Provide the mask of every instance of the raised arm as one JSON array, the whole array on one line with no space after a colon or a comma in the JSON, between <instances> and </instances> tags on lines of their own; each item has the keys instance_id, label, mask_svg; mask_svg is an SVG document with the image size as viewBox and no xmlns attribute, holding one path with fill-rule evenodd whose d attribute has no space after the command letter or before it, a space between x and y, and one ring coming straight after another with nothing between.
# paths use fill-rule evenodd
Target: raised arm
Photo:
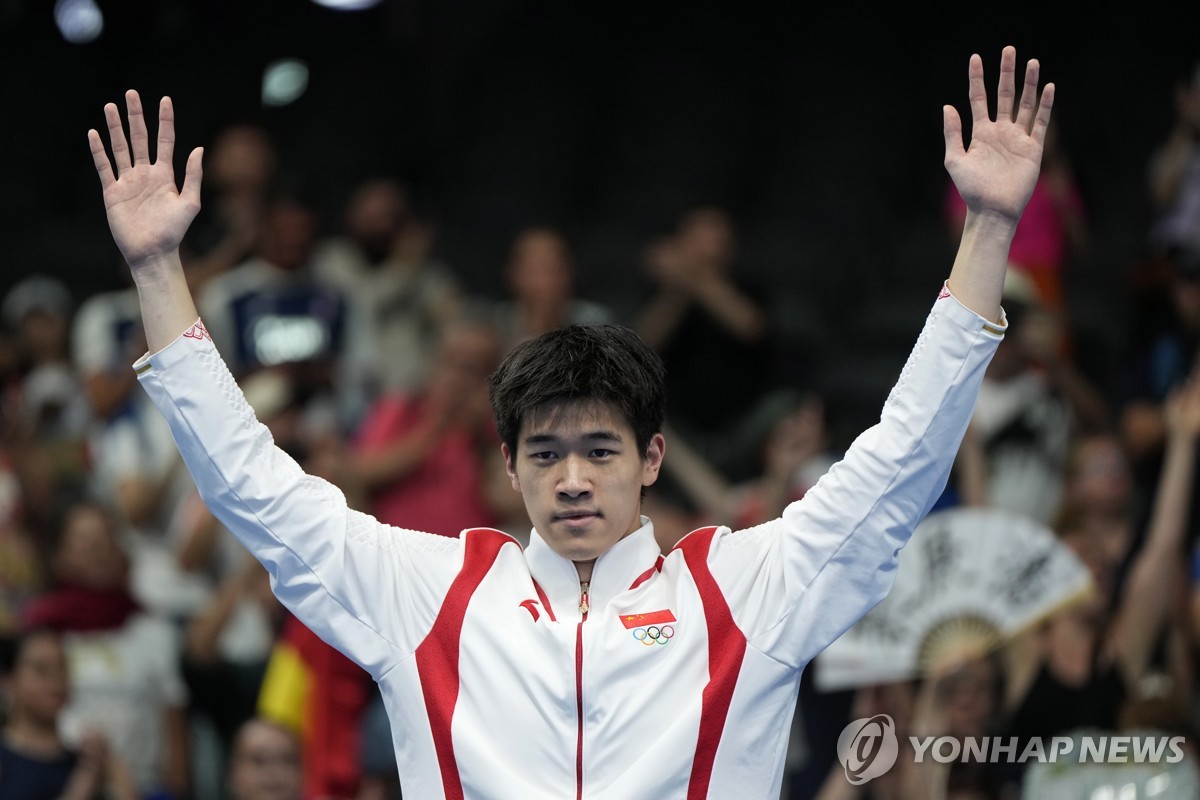
<instances>
[{"instance_id":1,"label":"raised arm","mask_svg":"<svg viewBox=\"0 0 1200 800\"><path fill-rule=\"evenodd\" d=\"M1176 579L1179 566L1186 557L1186 540L1200 429L1200 375L1194 375L1170 395L1166 404L1168 435L1161 473L1145 538L1131 566L1126 586L1122 591L1110 641L1106 643L1120 663L1129 686L1140 680L1150 662L1153 650L1165 628L1177 594L1182 588Z\"/></svg>"},{"instance_id":2,"label":"raised arm","mask_svg":"<svg viewBox=\"0 0 1200 800\"><path fill-rule=\"evenodd\" d=\"M185 463L207 507L269 571L275 596L312 630L376 676L413 652L432 624L439 603L460 565L460 540L388 527L349 507L343 492L327 480L308 473L275 443L270 432L256 417L199 318L180 260L179 244L200 207L201 149L191 151L182 188L177 187L173 170L174 116L169 98L160 105L156 157L152 162L145 120L137 92L126 93L128 136L116 105L105 106L112 157L107 154L99 133L92 129L89 139L113 236L130 268L137 287L149 353L133 365L142 386L165 417Z\"/></svg>"},{"instance_id":3,"label":"raised arm","mask_svg":"<svg viewBox=\"0 0 1200 800\"><path fill-rule=\"evenodd\" d=\"M967 207L963 233L948 284L951 291L964 306L997 323L1010 245L1019 219L1036 186L1054 95L1054 84L1048 83L1038 95L1039 62L1033 58L1027 64L1017 112L1014 117L1016 53L1012 46L1003 48L998 83L996 120L990 119L981 56L972 54L969 64L969 97L972 125L969 148L964 146L962 121L956 108L944 105L945 166Z\"/></svg>"},{"instance_id":4,"label":"raised arm","mask_svg":"<svg viewBox=\"0 0 1200 800\"><path fill-rule=\"evenodd\" d=\"M801 667L880 601L890 589L899 552L943 491L970 421L986 369L1004 332L1000 302L1010 245L1018 220L1036 185L1053 90L1048 84L1038 99L1038 63L1028 62L1020 104L1014 116L1016 52L1009 46L1002 51L996 120L989 119L981 59L973 54L968 67L973 130L969 149L964 147L959 114L949 107L944 108L945 164L968 208L963 238L945 289L938 297L876 423L858 437L841 460L798 501L789 505L779 519L719 539L709 552L710 563L737 622L752 646L785 663Z\"/></svg>"},{"instance_id":5,"label":"raised arm","mask_svg":"<svg viewBox=\"0 0 1200 800\"><path fill-rule=\"evenodd\" d=\"M202 148L193 149L188 157L182 190L177 187L173 163L175 139L173 106L169 97L161 98L156 151L151 161L149 138L140 98L136 90L126 92L128 138L116 104L106 104L104 110L112 153L111 160L98 131L88 130L89 145L100 180L109 225L116 243L131 270L138 292L148 348L153 353L166 346L196 322L198 314L184 275L179 252L180 243L200 208L200 196Z\"/></svg>"}]
</instances>

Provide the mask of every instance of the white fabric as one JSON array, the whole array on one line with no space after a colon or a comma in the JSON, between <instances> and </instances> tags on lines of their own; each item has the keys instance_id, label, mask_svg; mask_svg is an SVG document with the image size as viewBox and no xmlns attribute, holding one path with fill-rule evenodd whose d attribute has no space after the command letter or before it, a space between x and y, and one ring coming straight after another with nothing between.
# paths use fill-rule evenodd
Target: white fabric
<instances>
[{"instance_id":1,"label":"white fabric","mask_svg":"<svg viewBox=\"0 0 1200 800\"><path fill-rule=\"evenodd\" d=\"M65 641L71 679L71 697L62 719L63 735L74 745L84 730L97 729L105 734L109 745L128 765L140 791L145 794L162 788L166 737L165 718L168 708L184 708L189 698L179 667L180 651L179 637L168 622L148 614L138 614L117 630L66 634Z\"/></svg>"},{"instance_id":2,"label":"white fabric","mask_svg":"<svg viewBox=\"0 0 1200 800\"><path fill-rule=\"evenodd\" d=\"M659 552L649 522L597 559L591 580L589 617L581 623L578 578L573 564L555 554L534 530L526 551L500 532L472 531L457 539L390 527L350 508L336 487L302 472L258 424L200 324L160 352L135 364L145 387L167 418L206 503L270 570L276 595L304 622L378 680L391 720L405 796L442 797L458 782L467 798L599 798L660 800L685 796L707 741L715 745L707 794L713 797L778 796L801 670L812 658L880 600L891 585L898 551L943 490L990 358L1004 332L965 308L943 290L876 426L863 433L844 458L781 518L746 531L693 532L653 571ZM643 646L620 616L665 610L675 617L673 636L664 646ZM700 731L707 687L715 690L723 675L730 691L725 722ZM451 590L456 578L467 579L489 547L498 551L469 598ZM433 648L460 646L443 672L423 672L422 660ZM435 739L438 703L450 710L449 741ZM457 600L466 603L460 638L445 623ZM539 585L546 595L555 621L538 596ZM745 657L731 659L741 641Z\"/></svg>"}]
</instances>

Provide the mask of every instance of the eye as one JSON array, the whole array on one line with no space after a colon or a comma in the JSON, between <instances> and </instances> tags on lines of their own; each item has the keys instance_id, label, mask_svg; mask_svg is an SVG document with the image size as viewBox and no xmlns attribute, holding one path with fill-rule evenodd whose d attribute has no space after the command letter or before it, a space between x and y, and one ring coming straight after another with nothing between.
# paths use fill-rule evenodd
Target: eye
<instances>
[{"instance_id":1,"label":"eye","mask_svg":"<svg viewBox=\"0 0 1200 800\"><path fill-rule=\"evenodd\" d=\"M614 451L604 448L595 448L589 452L589 457L594 458L604 458L613 455Z\"/></svg>"},{"instance_id":2,"label":"eye","mask_svg":"<svg viewBox=\"0 0 1200 800\"><path fill-rule=\"evenodd\" d=\"M529 456L534 460L543 461L550 460L556 457L556 453L553 451L539 451L530 453Z\"/></svg>"}]
</instances>

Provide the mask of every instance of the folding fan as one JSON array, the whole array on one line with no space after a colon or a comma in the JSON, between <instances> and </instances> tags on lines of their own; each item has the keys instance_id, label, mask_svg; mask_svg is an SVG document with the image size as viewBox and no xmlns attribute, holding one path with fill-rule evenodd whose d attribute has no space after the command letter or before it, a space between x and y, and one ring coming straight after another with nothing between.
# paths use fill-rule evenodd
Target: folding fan
<instances>
[{"instance_id":1,"label":"folding fan","mask_svg":"<svg viewBox=\"0 0 1200 800\"><path fill-rule=\"evenodd\" d=\"M983 654L1062 607L1086 597L1093 588L1089 570L1046 526L1030 517L999 509L958 507L933 513L918 525L909 543L900 551L894 585L883 601L815 658L815 685L821 692L918 678L929 664Z\"/></svg>"}]
</instances>

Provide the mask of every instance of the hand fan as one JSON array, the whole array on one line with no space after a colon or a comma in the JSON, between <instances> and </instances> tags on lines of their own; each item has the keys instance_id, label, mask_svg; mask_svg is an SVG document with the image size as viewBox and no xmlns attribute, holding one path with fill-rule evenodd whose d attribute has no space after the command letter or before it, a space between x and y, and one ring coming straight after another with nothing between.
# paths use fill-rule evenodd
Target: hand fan
<instances>
[{"instance_id":1,"label":"hand fan","mask_svg":"<svg viewBox=\"0 0 1200 800\"><path fill-rule=\"evenodd\" d=\"M815 685L821 692L914 679L931 665L983 654L1057 610L1088 595L1093 587L1089 570L1046 526L1032 518L1002 509L957 507L933 513L921 522L899 556L894 585L883 601L815 658Z\"/></svg>"}]
</instances>

